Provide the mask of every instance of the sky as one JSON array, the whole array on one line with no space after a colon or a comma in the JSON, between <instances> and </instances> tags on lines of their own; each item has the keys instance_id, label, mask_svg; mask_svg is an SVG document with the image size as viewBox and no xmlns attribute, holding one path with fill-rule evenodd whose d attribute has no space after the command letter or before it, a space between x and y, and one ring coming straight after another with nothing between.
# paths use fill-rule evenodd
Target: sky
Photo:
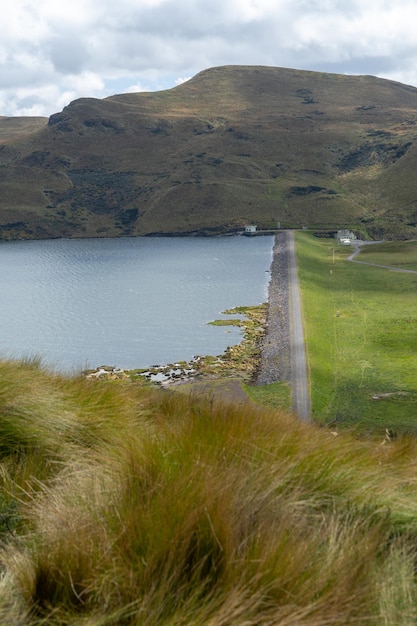
<instances>
[{"instance_id":1,"label":"sky","mask_svg":"<svg viewBox=\"0 0 417 626\"><path fill-rule=\"evenodd\" d=\"M224 65L261 65L356 75L365 74L393 80L417 87L417 0L0 0L2 18L0 24L0 116L48 116L61 110L72 101L81 97L101 98L118 93L161 90L175 87L204 69Z\"/></svg>"}]
</instances>

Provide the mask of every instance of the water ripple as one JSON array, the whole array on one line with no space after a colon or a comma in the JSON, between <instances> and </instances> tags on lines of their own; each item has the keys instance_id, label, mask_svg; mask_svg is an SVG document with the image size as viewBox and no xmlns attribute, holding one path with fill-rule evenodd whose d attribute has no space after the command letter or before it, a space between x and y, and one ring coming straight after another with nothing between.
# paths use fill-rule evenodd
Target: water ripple
<instances>
[{"instance_id":1,"label":"water ripple","mask_svg":"<svg viewBox=\"0 0 417 626\"><path fill-rule=\"evenodd\" d=\"M219 354L229 345L239 341L240 333L235 329L208 326L207 322L217 318L224 309L239 305L256 304L266 300L272 251L273 237L227 237L221 238L155 238L60 240L0 243L0 260L2 271L0 278L0 352L8 358L39 354L49 366L64 370L107 364L130 368L191 358L194 354Z\"/></svg>"}]
</instances>

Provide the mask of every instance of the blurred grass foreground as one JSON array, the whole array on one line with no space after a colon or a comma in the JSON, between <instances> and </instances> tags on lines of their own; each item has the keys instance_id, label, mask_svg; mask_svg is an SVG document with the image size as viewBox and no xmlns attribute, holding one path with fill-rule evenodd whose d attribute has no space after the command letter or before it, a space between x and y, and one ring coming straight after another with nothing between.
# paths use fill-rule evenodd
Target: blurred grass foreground
<instances>
[{"instance_id":1,"label":"blurred grass foreground","mask_svg":"<svg viewBox=\"0 0 417 626\"><path fill-rule=\"evenodd\" d=\"M0 624L101 626L108 625L288 625L414 624L417 617L416 560L417 520L417 440L403 434L394 440L334 433L324 427L297 421L292 416L251 403L235 404L125 382L99 381L53 375L34 362L0 362L1 539Z\"/></svg>"}]
</instances>

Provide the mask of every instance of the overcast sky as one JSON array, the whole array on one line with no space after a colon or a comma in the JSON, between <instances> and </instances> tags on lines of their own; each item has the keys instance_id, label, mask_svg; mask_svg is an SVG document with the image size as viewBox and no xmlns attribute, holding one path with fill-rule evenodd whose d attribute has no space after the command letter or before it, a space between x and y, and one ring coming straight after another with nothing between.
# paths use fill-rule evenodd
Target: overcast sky
<instances>
[{"instance_id":1,"label":"overcast sky","mask_svg":"<svg viewBox=\"0 0 417 626\"><path fill-rule=\"evenodd\" d=\"M85 96L101 98L117 93L133 91L152 91L174 87L204 69L221 65L263 65L349 74L369 74L417 86L417 0L0 0L2 18L0 24L0 115L49 115L60 110L74 99Z\"/></svg>"}]
</instances>

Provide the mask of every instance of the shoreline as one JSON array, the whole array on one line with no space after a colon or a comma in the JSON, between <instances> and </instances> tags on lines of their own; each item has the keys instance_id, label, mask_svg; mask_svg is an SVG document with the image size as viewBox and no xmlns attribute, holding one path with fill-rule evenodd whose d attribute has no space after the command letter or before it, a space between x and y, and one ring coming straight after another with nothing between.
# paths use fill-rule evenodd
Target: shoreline
<instances>
[{"instance_id":1,"label":"shoreline","mask_svg":"<svg viewBox=\"0 0 417 626\"><path fill-rule=\"evenodd\" d=\"M268 302L252 306L240 306L224 311L223 314L244 316L239 318L233 317L228 320L221 320L222 324L229 322L233 326L238 325L243 331L243 337L239 343L227 347L221 355L196 355L191 360L152 366L147 368L127 369L104 365L81 372L86 378L100 380L127 380L153 384L166 387L176 384L188 383L198 380L206 380L218 378L239 378L244 382L253 382L260 363L260 350L267 324L267 318Z\"/></svg>"},{"instance_id":2,"label":"shoreline","mask_svg":"<svg viewBox=\"0 0 417 626\"><path fill-rule=\"evenodd\" d=\"M141 381L165 387L201 380L236 377L256 385L265 385L277 382L289 382L291 373L290 362L289 296L288 273L288 234L284 231L276 234L273 246L268 289L268 301L260 305L235 308L222 313L230 315L243 314L244 319L230 319L229 323L233 325L237 323L243 330L244 335L240 343L228 347L221 355L194 356L190 361L182 361L140 369L124 369L105 365L82 372L89 379L132 380Z\"/></svg>"}]
</instances>

